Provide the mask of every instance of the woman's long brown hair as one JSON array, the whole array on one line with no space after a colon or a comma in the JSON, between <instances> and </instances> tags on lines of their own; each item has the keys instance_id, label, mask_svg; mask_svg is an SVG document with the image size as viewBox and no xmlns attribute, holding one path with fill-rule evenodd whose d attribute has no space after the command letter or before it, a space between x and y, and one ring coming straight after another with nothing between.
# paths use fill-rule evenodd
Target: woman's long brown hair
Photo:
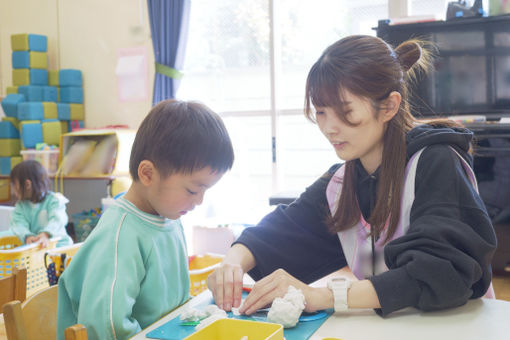
<instances>
[{"instance_id":1,"label":"woman's long brown hair","mask_svg":"<svg viewBox=\"0 0 510 340\"><path fill-rule=\"evenodd\" d=\"M398 112L387 124L383 139L383 152L375 206L368 219L376 237L380 236L389 218L389 223L385 241L389 240L396 230L400 217L401 198L406 162L406 133L415 126L416 120L410 112L408 100L408 84L415 79L418 72L425 72L430 68L432 56L429 49L425 49L425 42L417 40L408 40L394 49L384 41L376 37L357 35L342 39L327 48L309 72L306 85L305 114L310 120L314 121L313 107L332 107L343 122L351 125L342 112L344 90L358 97L371 100L376 118L380 109L385 109L385 100L392 91L400 92L402 99ZM345 172L341 195L334 216L329 216L326 222L330 231L334 233L354 227L360 220L360 213L354 181L355 173L355 159L345 162ZM444 122L447 127L450 122Z\"/></svg>"}]
</instances>

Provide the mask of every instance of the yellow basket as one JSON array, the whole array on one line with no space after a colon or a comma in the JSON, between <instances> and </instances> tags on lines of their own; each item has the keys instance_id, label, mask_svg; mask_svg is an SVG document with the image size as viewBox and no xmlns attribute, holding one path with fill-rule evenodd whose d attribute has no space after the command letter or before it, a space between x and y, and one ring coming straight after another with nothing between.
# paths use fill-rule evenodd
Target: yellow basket
<instances>
[{"instance_id":1,"label":"yellow basket","mask_svg":"<svg viewBox=\"0 0 510 340\"><path fill-rule=\"evenodd\" d=\"M55 248L59 238L54 238L49 241L47 248L40 248L40 244L33 244L21 246L22 244L16 236L9 236L0 238L0 278L11 275L14 267L23 267L27 269L27 288L26 297L33 295L38 290L49 286L46 271L44 264L44 255L47 250Z\"/></svg>"},{"instance_id":2,"label":"yellow basket","mask_svg":"<svg viewBox=\"0 0 510 340\"><path fill-rule=\"evenodd\" d=\"M208 276L218 267L223 259L223 255L207 254L205 255L198 255L190 257L189 267L190 281L190 295L195 296L207 289L206 281Z\"/></svg>"},{"instance_id":3,"label":"yellow basket","mask_svg":"<svg viewBox=\"0 0 510 340\"><path fill-rule=\"evenodd\" d=\"M22 244L22 243L17 236L6 236L4 237L0 237L0 250L14 249L13 248L23 245Z\"/></svg>"},{"instance_id":4,"label":"yellow basket","mask_svg":"<svg viewBox=\"0 0 510 340\"><path fill-rule=\"evenodd\" d=\"M187 337L183 340L212 340L235 339L240 339L248 335L249 340L284 340L283 330L283 326L279 324L255 321L234 319L221 319L216 321Z\"/></svg>"}]
</instances>

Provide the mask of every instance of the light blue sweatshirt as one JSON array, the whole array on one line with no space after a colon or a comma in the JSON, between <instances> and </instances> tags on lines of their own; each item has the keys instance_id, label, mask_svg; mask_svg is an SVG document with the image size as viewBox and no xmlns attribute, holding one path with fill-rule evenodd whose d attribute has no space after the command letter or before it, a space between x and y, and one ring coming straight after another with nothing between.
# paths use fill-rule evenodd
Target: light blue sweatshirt
<instances>
[{"instance_id":1,"label":"light blue sweatshirt","mask_svg":"<svg viewBox=\"0 0 510 340\"><path fill-rule=\"evenodd\" d=\"M64 339L64 329L78 322L86 326L89 339L126 339L147 327L178 306L186 302L189 297L189 277L187 251L182 226L179 220L171 220L142 212L127 200L121 197L115 201L115 204L107 209L94 229L59 279L57 325L57 339Z\"/></svg>"},{"instance_id":2,"label":"light blue sweatshirt","mask_svg":"<svg viewBox=\"0 0 510 340\"><path fill-rule=\"evenodd\" d=\"M44 231L49 234L50 238L56 237L60 237L60 241L57 244L58 247L69 245L73 243L65 228L68 221L68 217L66 213L66 205L69 201L61 193L48 192L45 198L40 203L34 203L28 200L19 200L16 204L11 217L10 226L10 230L3 233L2 236L15 234L24 244L27 236L36 236Z\"/></svg>"}]
</instances>

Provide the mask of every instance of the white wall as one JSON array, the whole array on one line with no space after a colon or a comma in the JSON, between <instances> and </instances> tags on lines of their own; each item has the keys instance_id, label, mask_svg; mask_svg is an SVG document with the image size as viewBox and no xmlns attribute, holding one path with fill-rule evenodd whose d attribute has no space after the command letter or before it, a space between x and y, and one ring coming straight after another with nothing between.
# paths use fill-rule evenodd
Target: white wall
<instances>
[{"instance_id":1,"label":"white wall","mask_svg":"<svg viewBox=\"0 0 510 340\"><path fill-rule=\"evenodd\" d=\"M154 65L154 61L146 1L142 0L88 0L84 1L72 0L0 0L0 96L6 96L6 87L12 85L12 74L10 36L17 33L29 33L42 34L48 36L49 69L72 68L83 70L84 84L85 123L87 127L99 127L112 124L126 124L135 129L151 108ZM123 48L140 47L145 48L148 58L148 95L146 100L135 102L119 102L117 98L117 80L115 73L118 50Z\"/></svg>"}]
</instances>

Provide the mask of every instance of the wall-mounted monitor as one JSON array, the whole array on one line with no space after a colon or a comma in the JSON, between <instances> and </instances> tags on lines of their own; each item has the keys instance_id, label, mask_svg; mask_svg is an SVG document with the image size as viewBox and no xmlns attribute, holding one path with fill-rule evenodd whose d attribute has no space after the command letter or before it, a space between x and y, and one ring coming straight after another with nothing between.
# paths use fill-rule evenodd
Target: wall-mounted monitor
<instances>
[{"instance_id":1,"label":"wall-mounted monitor","mask_svg":"<svg viewBox=\"0 0 510 340\"><path fill-rule=\"evenodd\" d=\"M449 21L441 21L411 24L391 25L389 21L380 21L377 30L377 35L395 47L402 42L411 38L417 38L432 42L437 55L435 59L433 69L428 76L420 76L417 83L412 89L410 100L414 108L413 113L418 116L439 115L443 116L473 114L486 116L489 120L498 118L504 115L510 115L510 16L503 16L480 18L465 18Z\"/></svg>"}]
</instances>

